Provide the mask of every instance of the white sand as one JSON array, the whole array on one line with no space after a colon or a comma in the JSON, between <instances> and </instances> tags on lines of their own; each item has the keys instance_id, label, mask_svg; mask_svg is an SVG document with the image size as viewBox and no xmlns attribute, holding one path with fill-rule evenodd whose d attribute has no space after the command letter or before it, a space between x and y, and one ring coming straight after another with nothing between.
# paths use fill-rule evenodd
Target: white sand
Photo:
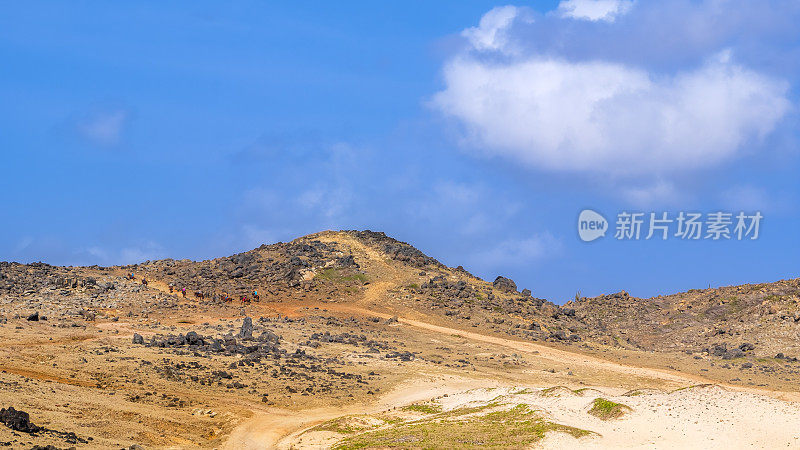
<instances>
[{"instance_id":1,"label":"white sand","mask_svg":"<svg viewBox=\"0 0 800 450\"><path fill-rule=\"evenodd\" d=\"M574 396L540 399L532 403L542 407L554 422L594 431L601 436L577 439L562 433L550 433L537 447L557 449L572 448L663 448L667 449L690 448L704 449L777 448L800 448L800 405L750 393L731 392L715 386L688 389L672 393L656 393L630 397L607 395L603 398L630 406L634 410L620 419L604 421L586 413L593 398Z\"/></svg>"}]
</instances>

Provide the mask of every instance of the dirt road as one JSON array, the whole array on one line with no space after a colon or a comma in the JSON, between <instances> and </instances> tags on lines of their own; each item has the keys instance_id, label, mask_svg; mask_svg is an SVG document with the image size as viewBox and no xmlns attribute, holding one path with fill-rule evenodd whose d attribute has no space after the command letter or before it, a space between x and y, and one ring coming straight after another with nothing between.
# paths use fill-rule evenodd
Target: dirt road
<instances>
[{"instance_id":1,"label":"dirt road","mask_svg":"<svg viewBox=\"0 0 800 450\"><path fill-rule=\"evenodd\" d=\"M256 412L255 416L234 430L226 444L226 449L250 449L287 448L291 439L310 427L339 416L351 414L367 414L429 398L466 388L498 386L502 383L491 378L475 379L458 378L440 379L432 383L425 375L407 386L401 386L382 397L374 404L352 406L345 408L322 408L296 412L277 410L266 413ZM774 391L723 384L701 377L674 371L620 364L599 358L528 342L519 341L436 325L422 321L399 317L399 323L405 325L451 336L456 335L470 340L509 348L517 352L533 354L538 358L584 367L597 371L618 373L620 377L636 377L654 379L689 386L699 384L717 384L733 391L753 393L788 401L800 401L800 393ZM324 304L327 309L361 315L388 318L392 315L357 306ZM373 294L377 297L377 291L384 287L376 285Z\"/></svg>"}]
</instances>

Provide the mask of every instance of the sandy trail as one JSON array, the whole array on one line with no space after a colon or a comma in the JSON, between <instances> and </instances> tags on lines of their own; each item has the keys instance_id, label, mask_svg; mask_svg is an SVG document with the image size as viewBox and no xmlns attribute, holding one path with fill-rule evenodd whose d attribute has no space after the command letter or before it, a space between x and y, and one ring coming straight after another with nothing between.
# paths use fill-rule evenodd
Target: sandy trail
<instances>
[{"instance_id":1,"label":"sandy trail","mask_svg":"<svg viewBox=\"0 0 800 450\"><path fill-rule=\"evenodd\" d=\"M256 415L234 430L222 448L226 450L284 449L291 448L298 436L313 427L328 420L345 415L358 414L372 414L444 394L452 394L480 387L497 387L503 384L487 379L474 379L465 377L428 374L420 374L420 376L395 388L371 404L356 404L343 407L329 407L295 411L274 409L263 412L259 411Z\"/></svg>"}]
</instances>

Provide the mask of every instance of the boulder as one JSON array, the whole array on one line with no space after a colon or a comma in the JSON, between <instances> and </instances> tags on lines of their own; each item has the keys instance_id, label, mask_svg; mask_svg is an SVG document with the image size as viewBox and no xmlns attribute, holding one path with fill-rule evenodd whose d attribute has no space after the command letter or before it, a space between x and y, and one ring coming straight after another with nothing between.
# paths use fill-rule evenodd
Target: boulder
<instances>
[{"instance_id":1,"label":"boulder","mask_svg":"<svg viewBox=\"0 0 800 450\"><path fill-rule=\"evenodd\" d=\"M236 337L243 340L253 340L253 325L251 317L245 317L240 330Z\"/></svg>"},{"instance_id":2,"label":"boulder","mask_svg":"<svg viewBox=\"0 0 800 450\"><path fill-rule=\"evenodd\" d=\"M12 407L0 409L0 422L1 422L13 430L28 433L35 433L41 430L41 427L35 425L30 422L29 414L23 411L19 411Z\"/></svg>"},{"instance_id":3,"label":"boulder","mask_svg":"<svg viewBox=\"0 0 800 450\"><path fill-rule=\"evenodd\" d=\"M203 345L204 341L202 337L197 333L193 331L191 331L186 334L185 338L187 345Z\"/></svg>"},{"instance_id":4,"label":"boulder","mask_svg":"<svg viewBox=\"0 0 800 450\"><path fill-rule=\"evenodd\" d=\"M493 285L494 287L501 291L509 293L513 293L517 292L517 287L513 280L502 276L499 276L494 280Z\"/></svg>"},{"instance_id":5,"label":"boulder","mask_svg":"<svg viewBox=\"0 0 800 450\"><path fill-rule=\"evenodd\" d=\"M744 352L739 348L735 348L725 352L722 356L722 358L726 360L728 359L732 359L739 358L745 356Z\"/></svg>"}]
</instances>

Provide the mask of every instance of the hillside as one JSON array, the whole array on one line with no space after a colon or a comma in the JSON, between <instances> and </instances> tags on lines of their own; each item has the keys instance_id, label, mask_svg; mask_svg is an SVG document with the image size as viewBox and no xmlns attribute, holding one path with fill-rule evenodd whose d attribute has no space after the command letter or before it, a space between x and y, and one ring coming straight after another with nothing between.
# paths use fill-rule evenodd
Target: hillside
<instances>
[{"instance_id":1,"label":"hillside","mask_svg":"<svg viewBox=\"0 0 800 450\"><path fill-rule=\"evenodd\" d=\"M613 342L626 347L655 351L684 351L698 353L704 352L730 359L752 354L762 357L773 357L779 354L794 357L800 355L800 278L769 283L754 284L697 290L646 299L632 297L623 292L570 302L564 307L574 308L578 319L585 324L593 337L600 340L611 338Z\"/></svg>"},{"instance_id":2,"label":"hillside","mask_svg":"<svg viewBox=\"0 0 800 450\"><path fill-rule=\"evenodd\" d=\"M131 272L155 282L174 286L176 293L185 287L192 298L197 292L209 301L220 302L228 296L236 302L257 292L261 301L281 302L304 298L316 298L327 301L409 310L418 310L460 323L536 340L575 342L580 340L581 324L572 318L572 313L546 300L532 297L529 290L518 291L512 280L499 276L492 284L472 275L461 268L449 268L410 245L387 236L383 233L368 231L321 232L289 242L265 245L253 250L228 257L199 262L166 260L154 261L118 268L126 273ZM365 298L370 283L379 283L386 294L379 299Z\"/></svg>"},{"instance_id":3,"label":"hillside","mask_svg":"<svg viewBox=\"0 0 800 450\"><path fill-rule=\"evenodd\" d=\"M251 448L329 446L343 441L383 447L382 439L404 439L419 424L436 428L443 418L469 417L481 410L489 421L507 416L536 422L536 429L488 433L475 422L467 432L463 420L453 422L450 437L439 445L461 445L464 433L479 442L536 442L547 432L562 430L581 443L589 439L621 439L616 428L587 417L591 402L601 395L639 408L639 420L647 420L642 411L663 411L704 398L721 414L731 405L771 396L769 405L784 408L788 421L795 407L781 402L796 399L800 372L797 342L797 280L690 292L651 299L635 299L623 293L572 302L562 307L536 297L504 276L487 282L458 267L450 268L410 245L373 231L327 231L229 256L203 261L166 259L119 267L61 267L44 264L0 263L0 405L16 409L0 411L0 442L16 448L43 445L118 448L139 444L149 447ZM677 396L672 391L714 382L721 390L688 390ZM678 415L669 427L680 427L687 418ZM720 416L708 417L702 422L712 428ZM735 435L728 442L749 438Z\"/></svg>"}]
</instances>

